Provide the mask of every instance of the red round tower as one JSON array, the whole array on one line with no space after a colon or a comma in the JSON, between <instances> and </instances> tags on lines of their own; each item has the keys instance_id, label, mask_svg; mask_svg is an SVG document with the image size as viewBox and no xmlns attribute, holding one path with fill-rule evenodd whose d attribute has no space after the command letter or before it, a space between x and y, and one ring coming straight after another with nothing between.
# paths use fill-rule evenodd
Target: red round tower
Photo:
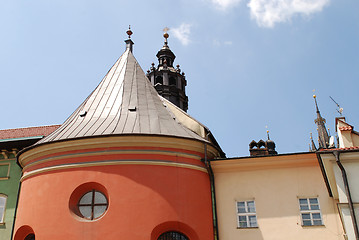
<instances>
[{"instance_id":1,"label":"red round tower","mask_svg":"<svg viewBox=\"0 0 359 240\"><path fill-rule=\"evenodd\" d=\"M23 168L23 175L14 234L14 240L34 239L51 240L111 239L156 240L176 239L181 240L206 240L213 239L213 222L210 179L203 159L220 156L222 152L208 129L169 101L159 96L145 75L132 53L132 40L128 38L126 51L117 61L93 92L65 122L53 133L19 154L18 160Z\"/></svg>"}]
</instances>

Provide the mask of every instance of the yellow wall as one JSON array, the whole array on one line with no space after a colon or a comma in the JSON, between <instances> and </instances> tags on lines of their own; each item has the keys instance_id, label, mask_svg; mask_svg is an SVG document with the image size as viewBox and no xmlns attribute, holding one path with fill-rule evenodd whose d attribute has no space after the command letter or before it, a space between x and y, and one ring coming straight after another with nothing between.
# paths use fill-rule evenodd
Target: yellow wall
<instances>
[{"instance_id":1,"label":"yellow wall","mask_svg":"<svg viewBox=\"0 0 359 240\"><path fill-rule=\"evenodd\" d=\"M267 240L324 239L344 239L340 220L335 201L329 197L315 154L297 154L295 155L280 155L269 157L244 158L212 161L212 165L215 176L215 180L219 233L220 240L259 240L263 239ZM316 226L302 227L301 222L298 198L318 197L320 205L324 226ZM243 201L255 199L258 228L244 229L237 229L236 201Z\"/></svg>"}]
</instances>

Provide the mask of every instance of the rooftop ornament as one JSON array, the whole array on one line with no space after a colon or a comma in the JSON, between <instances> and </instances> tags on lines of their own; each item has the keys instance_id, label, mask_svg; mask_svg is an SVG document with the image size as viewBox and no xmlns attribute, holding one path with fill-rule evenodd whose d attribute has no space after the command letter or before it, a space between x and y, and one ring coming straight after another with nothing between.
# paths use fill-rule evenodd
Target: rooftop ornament
<instances>
[{"instance_id":1,"label":"rooftop ornament","mask_svg":"<svg viewBox=\"0 0 359 240\"><path fill-rule=\"evenodd\" d=\"M130 39L132 34L134 33L131 31L131 28L129 24L129 28L126 32L128 35L129 40Z\"/></svg>"}]
</instances>

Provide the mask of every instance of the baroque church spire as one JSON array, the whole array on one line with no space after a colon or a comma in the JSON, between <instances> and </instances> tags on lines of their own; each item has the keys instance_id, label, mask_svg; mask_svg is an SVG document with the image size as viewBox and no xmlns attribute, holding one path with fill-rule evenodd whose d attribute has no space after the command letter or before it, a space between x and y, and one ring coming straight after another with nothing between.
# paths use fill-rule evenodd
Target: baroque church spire
<instances>
[{"instance_id":1,"label":"baroque church spire","mask_svg":"<svg viewBox=\"0 0 359 240\"><path fill-rule=\"evenodd\" d=\"M321 115L319 110L316 98L316 95L313 95L313 97L315 101L317 118L313 121L316 123L317 127L318 135L318 139L319 149L322 148L329 148L329 135L328 133L325 125L326 121Z\"/></svg>"},{"instance_id":2,"label":"baroque church spire","mask_svg":"<svg viewBox=\"0 0 359 240\"><path fill-rule=\"evenodd\" d=\"M168 42L169 34L166 32L170 29L166 28L164 30L165 32L163 36L165 39L163 47L160 49L156 55L158 59L158 64L156 68L154 63L152 63L152 67L147 72L147 76L153 86L154 86L158 93L160 95L174 104L181 109L186 112L188 108L188 97L186 96L185 89L187 83L184 72L181 72L180 66L178 64L175 69L173 64L176 57L169 47Z\"/></svg>"}]
</instances>

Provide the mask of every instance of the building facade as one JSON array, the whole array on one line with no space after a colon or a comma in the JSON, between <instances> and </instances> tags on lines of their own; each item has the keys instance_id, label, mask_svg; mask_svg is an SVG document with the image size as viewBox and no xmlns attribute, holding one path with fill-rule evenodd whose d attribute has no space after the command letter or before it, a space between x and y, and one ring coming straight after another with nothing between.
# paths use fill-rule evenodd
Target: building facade
<instances>
[{"instance_id":1,"label":"building facade","mask_svg":"<svg viewBox=\"0 0 359 240\"><path fill-rule=\"evenodd\" d=\"M338 137L338 148L322 149L317 152L318 159L321 166L323 175L328 187L328 192L338 203L339 212L341 217L346 234L347 239L352 240L359 239L358 225L359 213L359 189L358 185L359 181L359 132L354 131L354 127L347 123L344 117L336 118L336 130Z\"/></svg>"},{"instance_id":2,"label":"building facade","mask_svg":"<svg viewBox=\"0 0 359 240\"><path fill-rule=\"evenodd\" d=\"M266 239L280 240L291 239L295 240L310 239L330 239L335 240L344 239L344 234L336 205L335 199L331 198L328 194L315 153L296 153L292 154L284 154L235 158L215 159L211 163L215 178L216 202L218 216L219 238L224 240L247 239L259 240Z\"/></svg>"},{"instance_id":3,"label":"building facade","mask_svg":"<svg viewBox=\"0 0 359 240\"><path fill-rule=\"evenodd\" d=\"M239 240L323 239L327 240L358 239L359 195L358 183L359 135L343 118L337 119L338 149L333 146L333 137L329 136L315 98L318 133L318 148L312 143L312 152L304 153L278 154L275 150L275 143L271 139L250 142L249 157L227 158L209 129L186 113L189 105L185 90L187 81L179 65L174 67L175 56L168 46L168 34L164 33L165 41L163 47L157 52L158 65L153 64L150 70L145 74L132 53L133 43L131 39L132 32L129 28L125 51L111 68L94 91L89 95L63 124L35 128L0 130L0 145L2 152L0 158L0 239L29 240L58 240L63 239L74 240L123 239L144 240Z\"/></svg>"},{"instance_id":4,"label":"building facade","mask_svg":"<svg viewBox=\"0 0 359 240\"><path fill-rule=\"evenodd\" d=\"M1 152L0 159L0 240L7 240L11 239L13 228L16 208L21 175L21 169L16 161L16 155L18 151L33 144L56 129L59 125L55 125L51 126L36 127L0 130L0 148Z\"/></svg>"}]
</instances>

